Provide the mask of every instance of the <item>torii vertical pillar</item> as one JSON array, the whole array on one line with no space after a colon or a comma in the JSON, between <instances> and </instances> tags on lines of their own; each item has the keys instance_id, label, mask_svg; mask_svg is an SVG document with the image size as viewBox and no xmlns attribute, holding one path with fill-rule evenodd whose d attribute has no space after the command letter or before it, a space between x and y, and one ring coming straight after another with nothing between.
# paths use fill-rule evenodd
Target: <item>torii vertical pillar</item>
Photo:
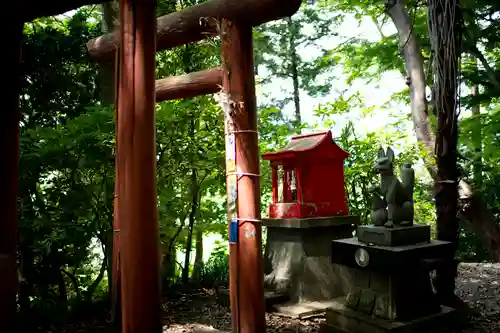
<instances>
[{"instance_id":1,"label":"torii vertical pillar","mask_svg":"<svg viewBox=\"0 0 500 333\"><path fill-rule=\"evenodd\" d=\"M240 23L223 20L221 36L222 42L221 48L224 73L223 80L223 101L226 123L225 129L227 141L226 154L227 165L228 211L230 227L230 300L231 304L233 333L265 333L265 313L262 256L262 232L260 215L259 155L253 57L252 27Z\"/></svg>"},{"instance_id":2,"label":"torii vertical pillar","mask_svg":"<svg viewBox=\"0 0 500 333\"><path fill-rule=\"evenodd\" d=\"M119 203L120 247L121 289L122 333L161 333L161 314L159 264L159 242L157 208L156 175L155 116L155 56L156 24L156 0L120 0L121 22L121 37L118 102L117 135L119 173L118 196Z\"/></svg>"},{"instance_id":3,"label":"torii vertical pillar","mask_svg":"<svg viewBox=\"0 0 500 333\"><path fill-rule=\"evenodd\" d=\"M119 105L118 101L120 82L119 84L120 49L117 49L115 56L114 82L115 102L115 111L116 119L115 136L116 140L115 147L115 173L114 196L114 212L112 240L113 247L112 250L112 267L111 271L112 277L107 277L112 279L111 288L111 320L118 329L121 327L121 298L120 257L120 238L119 197L121 178L120 174L123 174L123 169L121 156L119 152L118 142L121 140L118 134L118 105Z\"/></svg>"},{"instance_id":4,"label":"torii vertical pillar","mask_svg":"<svg viewBox=\"0 0 500 333\"><path fill-rule=\"evenodd\" d=\"M19 140L19 123L20 119L19 98L21 44L24 24L20 21L8 26L12 29L7 29L6 42L4 42L5 52L5 58L4 62L9 68L5 72L8 84L3 88L2 99L2 120L0 124L0 246L0 331L10 332L13 328L16 316L16 299L18 282L17 271L17 239L18 227L17 204L18 182Z\"/></svg>"}]
</instances>

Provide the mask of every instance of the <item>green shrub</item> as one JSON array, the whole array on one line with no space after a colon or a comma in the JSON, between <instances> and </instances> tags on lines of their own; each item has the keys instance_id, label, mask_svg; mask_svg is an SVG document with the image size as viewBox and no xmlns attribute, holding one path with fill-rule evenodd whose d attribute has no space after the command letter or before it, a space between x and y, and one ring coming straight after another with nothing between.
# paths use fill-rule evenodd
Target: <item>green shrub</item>
<instances>
[{"instance_id":1,"label":"green shrub","mask_svg":"<svg viewBox=\"0 0 500 333\"><path fill-rule=\"evenodd\" d=\"M229 286L229 255L227 249L227 245L221 242L216 242L213 251L210 256L208 260L203 266L201 273L200 280L201 284L206 287L225 286Z\"/></svg>"}]
</instances>

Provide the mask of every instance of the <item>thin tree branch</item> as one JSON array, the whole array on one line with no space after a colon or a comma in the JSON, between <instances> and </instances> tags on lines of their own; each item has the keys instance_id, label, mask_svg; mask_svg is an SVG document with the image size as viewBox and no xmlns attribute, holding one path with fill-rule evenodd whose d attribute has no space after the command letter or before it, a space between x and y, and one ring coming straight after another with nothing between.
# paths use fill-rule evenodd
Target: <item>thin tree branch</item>
<instances>
[{"instance_id":1,"label":"thin tree branch","mask_svg":"<svg viewBox=\"0 0 500 333\"><path fill-rule=\"evenodd\" d=\"M473 42L469 39L471 34L470 32L467 33L468 39L471 45L468 48L469 53L480 61L486 72L489 79L496 89L500 91L500 82L497 77L495 72L488 62L484 55L482 53Z\"/></svg>"},{"instance_id":2,"label":"thin tree branch","mask_svg":"<svg viewBox=\"0 0 500 333\"><path fill-rule=\"evenodd\" d=\"M62 268L60 268L61 272L65 274L72 282L74 286L74 289L76 293L78 298L80 297L80 294L78 281L75 276L75 275L69 272Z\"/></svg>"}]
</instances>

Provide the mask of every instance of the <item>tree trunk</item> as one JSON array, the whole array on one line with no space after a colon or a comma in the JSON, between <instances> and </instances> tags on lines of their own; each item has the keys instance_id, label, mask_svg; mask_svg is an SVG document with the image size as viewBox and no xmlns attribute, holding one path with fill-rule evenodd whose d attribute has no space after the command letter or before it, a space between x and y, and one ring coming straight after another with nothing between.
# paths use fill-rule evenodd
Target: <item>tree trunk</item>
<instances>
[{"instance_id":1,"label":"tree trunk","mask_svg":"<svg viewBox=\"0 0 500 333\"><path fill-rule=\"evenodd\" d=\"M201 274L203 266L203 231L199 228L195 233L195 256L193 272L192 276L193 280L199 282L201 279Z\"/></svg>"},{"instance_id":2,"label":"tree trunk","mask_svg":"<svg viewBox=\"0 0 500 333\"><path fill-rule=\"evenodd\" d=\"M473 163L473 177L475 185L480 189L482 185L482 159L481 155L482 149L482 130L481 126L475 126L473 129L472 138L474 142L475 146L474 156ZM471 109L473 117L478 117L478 121L480 121L480 104L476 99L479 94L479 88L477 84L474 84L471 88L471 92L472 100L473 104ZM475 70L477 71L477 59L473 56L473 65Z\"/></svg>"},{"instance_id":3,"label":"tree trunk","mask_svg":"<svg viewBox=\"0 0 500 333\"><path fill-rule=\"evenodd\" d=\"M289 38L289 54L290 58L291 72L293 84L293 91L295 122L296 131L299 133L301 132L300 127L302 123L301 119L300 100L299 80L298 67L298 60L296 50L296 28L293 21L291 17L287 17L286 20L288 28Z\"/></svg>"},{"instance_id":4,"label":"tree trunk","mask_svg":"<svg viewBox=\"0 0 500 333\"><path fill-rule=\"evenodd\" d=\"M108 261L107 265L108 289L111 301L111 320L118 325L122 322L119 314L120 310L119 293L120 295L119 282L119 265L118 260L119 254L117 241L114 247L115 237L114 231L116 222L112 222L110 233L104 236L105 246L105 257ZM99 97L103 105L113 105L116 101L116 70L115 72L116 64L112 61L100 63L99 81L100 85ZM117 29L119 25L119 2L115 0L101 4L102 19L101 20L103 34L108 33ZM115 182L119 181L117 176L118 172L115 173ZM116 206L117 199L116 197L114 204ZM118 216L114 216L115 221ZM119 170L116 166L115 170Z\"/></svg>"},{"instance_id":5,"label":"tree trunk","mask_svg":"<svg viewBox=\"0 0 500 333\"><path fill-rule=\"evenodd\" d=\"M433 178L437 177L434 167L434 159L433 155L435 144L435 138L428 115L428 107L426 97L426 88L423 59L417 39L413 32L410 19L406 11L402 0L389 0L386 5L386 11L391 18L398 32L400 45L403 49L405 64L407 75L407 82L409 86L411 102L411 114L415 132L418 142L424 146L426 155L424 161L427 169Z\"/></svg>"},{"instance_id":6,"label":"tree trunk","mask_svg":"<svg viewBox=\"0 0 500 333\"><path fill-rule=\"evenodd\" d=\"M68 298L66 285L63 277L62 272L59 268L57 274L57 281L59 294L61 310L62 309L65 313L68 309Z\"/></svg>"},{"instance_id":7,"label":"tree trunk","mask_svg":"<svg viewBox=\"0 0 500 333\"><path fill-rule=\"evenodd\" d=\"M458 138L457 123L457 96L460 48L461 40L459 36L459 17L461 9L457 0L430 0L429 5L429 14L430 18L429 33L434 54L434 72L435 110L437 117L436 157L437 171L437 179L435 183L435 194L437 218L437 239L451 242L455 253L458 248L459 234L459 224L457 216L458 208L458 197L457 144ZM442 304L453 306L455 301L455 279L457 272L457 266L453 264L453 258L449 258L448 264L437 269L435 288Z\"/></svg>"},{"instance_id":8,"label":"tree trunk","mask_svg":"<svg viewBox=\"0 0 500 333\"><path fill-rule=\"evenodd\" d=\"M117 159L115 159L115 198L113 203L114 209L113 220L108 234L104 235L104 249L106 253L104 254L107 259L108 291L111 302L111 320L118 330L121 323L121 294L120 282L119 245L119 233L115 234L115 230L119 230L118 213L118 184L120 180L118 169ZM113 105L117 107L117 93L116 89L117 85L117 63L116 59L106 62L101 63L99 75L100 85L99 97L103 105ZM120 24L120 5L118 0L112 0L101 5L102 18L101 20L103 33L108 33L112 31L117 30ZM118 151L118 144L115 150ZM116 118L118 124L118 115ZM118 114L115 109L116 115Z\"/></svg>"},{"instance_id":9,"label":"tree trunk","mask_svg":"<svg viewBox=\"0 0 500 333\"><path fill-rule=\"evenodd\" d=\"M192 196L191 211L189 215L189 219L188 232L186 242L186 251L184 264L182 272L182 280L183 284L187 284L189 281L190 255L192 247L192 243L193 229L196 217L198 206L198 182L196 173L196 169L192 169L191 176L191 194ZM193 130L194 128L194 121L192 121Z\"/></svg>"},{"instance_id":10,"label":"tree trunk","mask_svg":"<svg viewBox=\"0 0 500 333\"><path fill-rule=\"evenodd\" d=\"M111 230L105 234L104 238L103 247L104 255L107 261L106 266L106 272L108 279L108 291L109 295L112 295L113 285L113 238L114 234L112 230ZM112 228L113 230L113 226L111 226Z\"/></svg>"},{"instance_id":11,"label":"tree trunk","mask_svg":"<svg viewBox=\"0 0 500 333\"><path fill-rule=\"evenodd\" d=\"M79 284L77 279L74 274L71 273L63 269L61 269L61 272L65 274L71 281L73 285L73 288L77 296L75 296L79 299L81 295L80 296ZM75 271L76 273L76 270Z\"/></svg>"},{"instance_id":12,"label":"tree trunk","mask_svg":"<svg viewBox=\"0 0 500 333\"><path fill-rule=\"evenodd\" d=\"M33 267L34 259L33 246L33 242L27 238L21 237L19 249L21 256L20 265L21 275L19 293L19 297L18 301L20 309L21 317L25 320L29 320L31 313L31 304L30 297L33 293L32 276Z\"/></svg>"},{"instance_id":13,"label":"tree trunk","mask_svg":"<svg viewBox=\"0 0 500 333\"><path fill-rule=\"evenodd\" d=\"M186 251L184 264L181 276L183 285L189 282L190 254L191 256L193 230L198 207L198 197L199 193L197 171L194 167L191 170L191 183L190 187L191 197L191 207L189 215L188 230L185 249ZM184 48L183 59L184 70L188 74L197 69L191 66L191 55L193 50L187 43ZM195 136L197 129L198 121L192 116L189 135L191 139L195 141Z\"/></svg>"},{"instance_id":14,"label":"tree trunk","mask_svg":"<svg viewBox=\"0 0 500 333\"><path fill-rule=\"evenodd\" d=\"M401 47L405 44L404 53L405 64L408 77L408 81L410 86L412 118L417 139L422 145L425 153L424 162L428 171L433 179L436 180L437 171L433 162L435 141L428 115L427 102L425 98L425 82L423 60L418 43L415 36L412 32L410 19L401 0L391 0L386 4L386 9L397 29ZM465 220L473 231L478 235L487 249L492 260L500 262L500 227L478 194L463 179L458 183L460 207L459 216Z\"/></svg>"},{"instance_id":15,"label":"tree trunk","mask_svg":"<svg viewBox=\"0 0 500 333\"><path fill-rule=\"evenodd\" d=\"M100 271L97 277L96 278L88 288L87 292L85 296L86 296L87 301L92 301L92 298L93 294L101 282L104 277L105 271L106 273L107 263L107 259L106 255L103 259L101 266Z\"/></svg>"},{"instance_id":16,"label":"tree trunk","mask_svg":"<svg viewBox=\"0 0 500 333\"><path fill-rule=\"evenodd\" d=\"M24 233L22 229L19 232L19 245L18 249L20 256L20 263L19 267L21 276L19 288L18 302L19 304L21 317L23 321L28 320L31 314L31 302L30 298L33 294L33 283L34 263L35 255L33 250L34 248L34 242L29 232ZM20 186L20 206L19 211L22 212L20 219L26 218L34 222L36 217L35 205L32 193L36 193L36 181L25 181L23 185ZM33 171L35 175L36 179L38 179L39 171Z\"/></svg>"},{"instance_id":17,"label":"tree trunk","mask_svg":"<svg viewBox=\"0 0 500 333\"><path fill-rule=\"evenodd\" d=\"M162 279L163 293L168 292L173 279L177 276L176 271L176 258L175 239L172 239L169 243L165 250L162 262Z\"/></svg>"},{"instance_id":18,"label":"tree trunk","mask_svg":"<svg viewBox=\"0 0 500 333\"><path fill-rule=\"evenodd\" d=\"M486 249L488 250L491 260L498 262L500 262L500 226L497 222L481 197L479 193L475 192L469 184L463 180L461 180L458 185L460 209L459 213L459 217L465 221L467 221L470 228L481 240Z\"/></svg>"}]
</instances>

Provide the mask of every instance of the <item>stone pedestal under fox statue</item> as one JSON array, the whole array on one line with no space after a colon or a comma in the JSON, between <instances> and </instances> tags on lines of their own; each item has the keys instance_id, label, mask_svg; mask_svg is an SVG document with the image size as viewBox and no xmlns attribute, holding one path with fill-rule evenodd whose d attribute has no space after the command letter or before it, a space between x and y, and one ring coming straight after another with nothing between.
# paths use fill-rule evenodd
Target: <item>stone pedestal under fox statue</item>
<instances>
[{"instance_id":1,"label":"stone pedestal under fox statue","mask_svg":"<svg viewBox=\"0 0 500 333\"><path fill-rule=\"evenodd\" d=\"M410 164L404 164L401 170L401 182L394 174L393 169L394 151L389 147L386 154L381 147L378 152L377 159L374 166L374 171L380 175L381 179L381 185L371 189L372 197L372 203L371 222L377 226L384 226L390 228L394 226L409 226L413 225L414 211L413 199L414 179L414 171Z\"/></svg>"}]
</instances>

